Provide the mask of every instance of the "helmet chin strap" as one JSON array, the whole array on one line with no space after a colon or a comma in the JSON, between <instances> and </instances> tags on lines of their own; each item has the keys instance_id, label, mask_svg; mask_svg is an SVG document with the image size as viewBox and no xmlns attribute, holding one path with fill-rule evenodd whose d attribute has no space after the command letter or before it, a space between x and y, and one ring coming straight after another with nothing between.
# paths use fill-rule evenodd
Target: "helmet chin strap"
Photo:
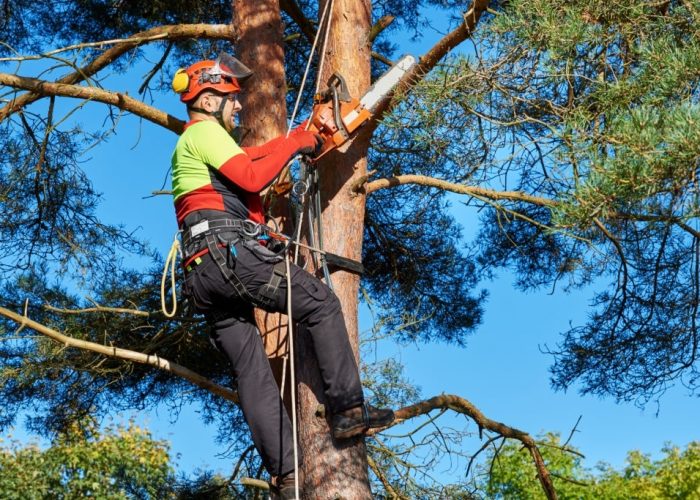
<instances>
[{"instance_id":1,"label":"helmet chin strap","mask_svg":"<svg viewBox=\"0 0 700 500\"><path fill-rule=\"evenodd\" d=\"M212 112L199 107L190 106L189 109L193 111L215 117L220 125L225 129L226 129L225 123L223 119L223 111L225 107L227 99L222 97L218 110Z\"/></svg>"}]
</instances>

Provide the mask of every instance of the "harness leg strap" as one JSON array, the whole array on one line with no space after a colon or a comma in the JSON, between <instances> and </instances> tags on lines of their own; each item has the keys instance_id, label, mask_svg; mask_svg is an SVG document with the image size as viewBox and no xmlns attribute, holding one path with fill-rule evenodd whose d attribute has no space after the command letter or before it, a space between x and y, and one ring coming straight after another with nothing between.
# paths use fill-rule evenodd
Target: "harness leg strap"
<instances>
[{"instance_id":1,"label":"harness leg strap","mask_svg":"<svg viewBox=\"0 0 700 500\"><path fill-rule=\"evenodd\" d=\"M286 279L286 266L285 261L280 261L274 265L272 273L268 283L264 285L258 290L257 299L261 305L269 307L275 304L277 299L277 294L280 286Z\"/></svg>"},{"instance_id":2,"label":"harness leg strap","mask_svg":"<svg viewBox=\"0 0 700 500\"><path fill-rule=\"evenodd\" d=\"M250 293L242 282L231 269L227 263L227 256L221 251L216 234L206 234L206 239L207 247L211 256L217 264L225 279L231 283L239 297L255 303L255 299Z\"/></svg>"}]
</instances>

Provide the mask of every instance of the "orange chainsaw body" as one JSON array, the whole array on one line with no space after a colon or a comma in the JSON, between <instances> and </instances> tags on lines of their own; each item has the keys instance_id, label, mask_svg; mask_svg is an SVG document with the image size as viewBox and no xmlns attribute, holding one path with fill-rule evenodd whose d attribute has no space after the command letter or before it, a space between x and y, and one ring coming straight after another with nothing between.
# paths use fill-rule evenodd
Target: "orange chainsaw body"
<instances>
[{"instance_id":1,"label":"orange chainsaw body","mask_svg":"<svg viewBox=\"0 0 700 500\"><path fill-rule=\"evenodd\" d=\"M343 77L336 73L331 78L328 83L328 90L315 97L315 103L309 125L309 130L316 132L323 138L323 145L320 152L315 159L319 158L329 151L340 146L350 139L355 132L371 118L371 112L362 105L359 99L349 96Z\"/></svg>"},{"instance_id":2,"label":"orange chainsaw body","mask_svg":"<svg viewBox=\"0 0 700 500\"><path fill-rule=\"evenodd\" d=\"M321 151L317 157L321 156L327 152L344 144L354 133L358 129L371 118L371 113L366 109L362 108L358 99L353 98L348 102L340 102L340 117L336 116L332 102L325 102L315 105L309 129L319 134L323 139L323 144ZM338 117L343 122L341 127L337 122Z\"/></svg>"},{"instance_id":3,"label":"orange chainsaw body","mask_svg":"<svg viewBox=\"0 0 700 500\"><path fill-rule=\"evenodd\" d=\"M315 159L319 158L333 149L337 148L350 140L357 130L371 119L378 103L391 94L392 90L405 74L415 65L416 61L412 55L405 55L376 81L359 100L349 94L345 80L339 73L333 73L328 81L326 90L315 96L312 114L309 120L308 129L318 133L323 138L323 144L320 152Z\"/></svg>"}]
</instances>

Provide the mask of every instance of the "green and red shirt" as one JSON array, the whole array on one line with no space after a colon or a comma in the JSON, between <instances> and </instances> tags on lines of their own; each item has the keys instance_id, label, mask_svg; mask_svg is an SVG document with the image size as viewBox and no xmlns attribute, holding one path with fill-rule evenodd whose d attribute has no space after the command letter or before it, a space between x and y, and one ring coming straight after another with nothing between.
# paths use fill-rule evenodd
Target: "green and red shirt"
<instances>
[{"instance_id":1,"label":"green and red shirt","mask_svg":"<svg viewBox=\"0 0 700 500\"><path fill-rule=\"evenodd\" d=\"M299 148L299 143L292 137L280 137L258 147L241 148L221 125L213 121L203 120L189 122L179 139L172 156L172 186L177 219L181 228L186 215L197 210L217 210L227 212L237 219L249 219L264 224L263 207L259 193L272 182Z\"/></svg>"}]
</instances>

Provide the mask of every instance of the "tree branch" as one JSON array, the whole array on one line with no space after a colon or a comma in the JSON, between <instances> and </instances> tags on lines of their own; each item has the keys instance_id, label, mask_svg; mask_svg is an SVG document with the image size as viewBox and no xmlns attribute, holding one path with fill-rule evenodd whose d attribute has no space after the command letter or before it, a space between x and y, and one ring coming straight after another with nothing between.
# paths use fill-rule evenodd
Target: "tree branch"
<instances>
[{"instance_id":1,"label":"tree branch","mask_svg":"<svg viewBox=\"0 0 700 500\"><path fill-rule=\"evenodd\" d=\"M471 195L496 200L505 200L520 201L542 206L555 206L559 204L554 200L546 198L534 196L520 191L497 191L474 186L452 183L441 179L420 175L407 174L383 179L379 179L366 183L367 177L360 178L350 189L356 192L363 192L367 194L386 188L409 184L414 184L432 187L461 194Z\"/></svg>"},{"instance_id":2,"label":"tree branch","mask_svg":"<svg viewBox=\"0 0 700 500\"><path fill-rule=\"evenodd\" d=\"M404 500L406 497L399 495L394 489L391 485L386 477L382 472L380 468L368 453L367 458L368 464L370 468L381 482L387 492L392 500L395 499Z\"/></svg>"},{"instance_id":3,"label":"tree branch","mask_svg":"<svg viewBox=\"0 0 700 500\"><path fill-rule=\"evenodd\" d=\"M268 482L258 479L245 477L240 480L240 484L251 488L255 488L260 489L264 491L269 491L270 487Z\"/></svg>"},{"instance_id":4,"label":"tree branch","mask_svg":"<svg viewBox=\"0 0 700 500\"><path fill-rule=\"evenodd\" d=\"M84 99L116 106L179 134L181 133L184 127L184 122L172 116L148 105L123 93L105 91L99 88L61 83L54 83L33 78L23 77L5 73L0 73L0 84L30 91L26 96L39 96L32 100L45 96L59 96ZM0 122L2 119L2 110L0 110Z\"/></svg>"},{"instance_id":5,"label":"tree branch","mask_svg":"<svg viewBox=\"0 0 700 500\"><path fill-rule=\"evenodd\" d=\"M397 93L402 94L407 92L413 87L428 73L433 69L442 58L458 45L470 37L477 25L483 13L488 7L490 0L473 0L472 6L464 15L464 23L438 41L430 50L420 57L419 61L404 77L391 93L387 95L383 101L378 104L371 121L364 127L361 133L370 135L378 125L382 116L393 108L399 102L393 97Z\"/></svg>"},{"instance_id":6,"label":"tree branch","mask_svg":"<svg viewBox=\"0 0 700 500\"><path fill-rule=\"evenodd\" d=\"M394 62L395 61L393 61L387 57L374 51L371 52L371 57L378 61L383 63L384 64L388 67L389 67L393 66Z\"/></svg>"},{"instance_id":7,"label":"tree branch","mask_svg":"<svg viewBox=\"0 0 700 500\"><path fill-rule=\"evenodd\" d=\"M313 43L316 34L316 30L312 23L307 18L295 0L280 0L279 3L280 7L299 27L302 32L309 42Z\"/></svg>"},{"instance_id":8,"label":"tree branch","mask_svg":"<svg viewBox=\"0 0 700 500\"><path fill-rule=\"evenodd\" d=\"M226 39L233 41L235 37L234 27L228 24L224 25L196 24L186 24L182 25L168 25L158 27L135 34L128 38L114 42L115 46L107 50L91 62L76 71L65 76L56 82L62 84L74 84L83 81L108 65L130 50L143 44L163 40L175 41L193 38ZM8 105L0 109L0 122L13 113L45 96L39 93L31 92L13 99Z\"/></svg>"},{"instance_id":9,"label":"tree branch","mask_svg":"<svg viewBox=\"0 0 700 500\"><path fill-rule=\"evenodd\" d=\"M427 414L434 409L449 409L468 416L478 425L479 429L487 429L504 437L519 440L531 455L537 471L537 476L546 495L549 500L555 500L557 496L548 471L534 439L528 434L520 430L488 418L468 400L455 395L444 394L400 409L395 412L396 419L391 426L397 425L411 418ZM384 429L374 429L367 434L374 434Z\"/></svg>"},{"instance_id":10,"label":"tree branch","mask_svg":"<svg viewBox=\"0 0 700 500\"><path fill-rule=\"evenodd\" d=\"M396 16L386 15L378 20L371 28L370 32L368 36L368 40L372 43L386 28L394 22Z\"/></svg>"},{"instance_id":11,"label":"tree branch","mask_svg":"<svg viewBox=\"0 0 700 500\"><path fill-rule=\"evenodd\" d=\"M528 203L546 207L557 207L563 204L554 199L530 195L521 191L500 191L450 182L445 180L421 175L409 174L375 180L368 182L369 177L376 171L372 171L360 177L350 186L350 190L357 193L369 194L378 190L412 184L432 187L460 194L493 200L505 200ZM691 227L678 217L664 215L631 213L612 210L606 213L606 219L627 220L641 222L662 222L674 224L694 237L700 240L700 232Z\"/></svg>"},{"instance_id":12,"label":"tree branch","mask_svg":"<svg viewBox=\"0 0 700 500\"><path fill-rule=\"evenodd\" d=\"M197 386L234 403L238 403L238 396L236 392L228 388L221 386L185 367L154 355L148 355L138 352L116 347L110 347L96 343L73 338L32 320L25 315L21 315L0 306L0 315L4 316L19 324L21 329L27 327L35 331L67 346L90 351L109 357L151 366L162 370L187 380Z\"/></svg>"},{"instance_id":13,"label":"tree branch","mask_svg":"<svg viewBox=\"0 0 700 500\"><path fill-rule=\"evenodd\" d=\"M44 307L47 310L64 314L69 314L78 315L86 313L93 313L104 312L118 314L126 314L145 317L150 317L153 313L146 311L133 309L123 308L104 307L99 305L91 308L69 309L58 308L49 304L45 304Z\"/></svg>"}]
</instances>

